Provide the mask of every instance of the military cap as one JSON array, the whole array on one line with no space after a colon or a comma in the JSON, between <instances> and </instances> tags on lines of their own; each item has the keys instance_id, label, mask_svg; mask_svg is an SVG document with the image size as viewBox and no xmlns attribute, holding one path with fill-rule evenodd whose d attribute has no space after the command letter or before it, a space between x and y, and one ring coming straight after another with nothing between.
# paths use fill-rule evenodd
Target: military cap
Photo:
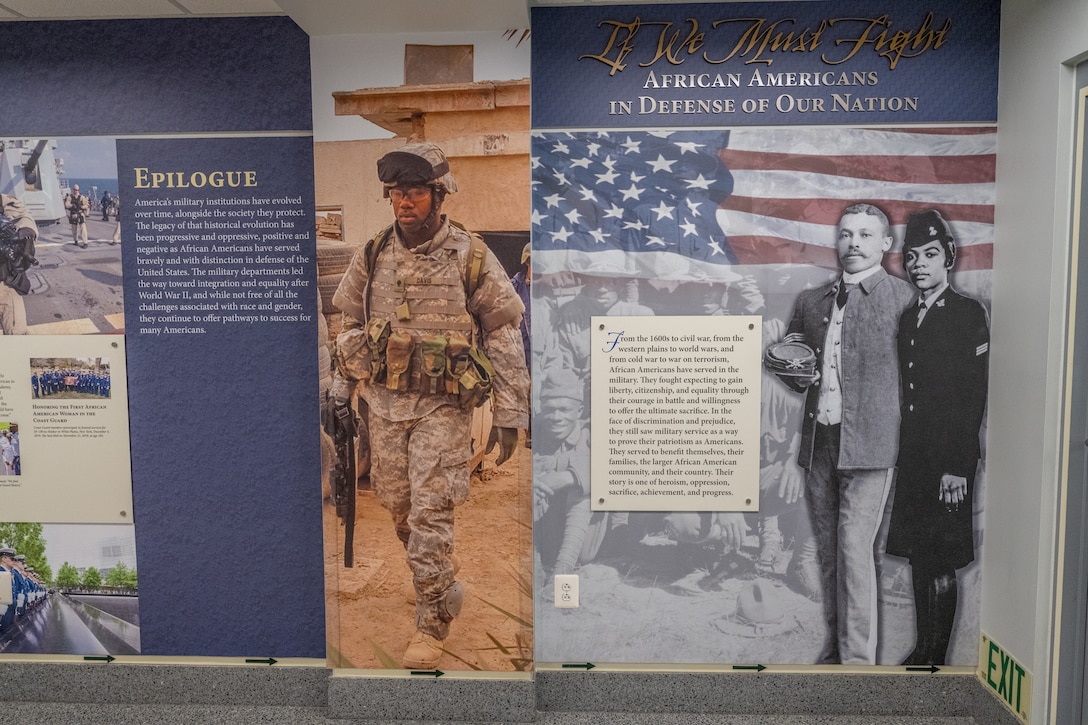
<instances>
[{"instance_id":1,"label":"military cap","mask_svg":"<svg viewBox=\"0 0 1088 725\"><path fill-rule=\"evenodd\" d=\"M5 556L15 558L15 549L8 547L0 547L0 558Z\"/></svg>"},{"instance_id":2,"label":"military cap","mask_svg":"<svg viewBox=\"0 0 1088 725\"><path fill-rule=\"evenodd\" d=\"M744 586L737 597L736 614L739 621L752 625L762 625L779 623L787 615L776 588L763 581L756 580Z\"/></svg>"},{"instance_id":3,"label":"military cap","mask_svg":"<svg viewBox=\"0 0 1088 725\"><path fill-rule=\"evenodd\" d=\"M566 398L583 402L585 387L583 381L570 369L556 367L547 372L541 384L540 391L540 400Z\"/></svg>"},{"instance_id":4,"label":"military cap","mask_svg":"<svg viewBox=\"0 0 1088 725\"><path fill-rule=\"evenodd\" d=\"M19 554L14 557L16 561L23 562L25 562L26 557L24 556L26 555Z\"/></svg>"},{"instance_id":5,"label":"military cap","mask_svg":"<svg viewBox=\"0 0 1088 725\"><path fill-rule=\"evenodd\" d=\"M381 157L377 163L378 177L386 187L401 186L433 185L448 192L456 192L456 184L451 174L448 161L443 151L434 143L425 142L406 145Z\"/></svg>"},{"instance_id":6,"label":"military cap","mask_svg":"<svg viewBox=\"0 0 1088 725\"><path fill-rule=\"evenodd\" d=\"M956 254L956 246L948 224L937 210L931 209L911 214L907 221L903 242L904 260L905 264L905 252L910 248L921 246L934 242L940 243L946 254L945 266L950 269L955 262Z\"/></svg>"},{"instance_id":7,"label":"military cap","mask_svg":"<svg viewBox=\"0 0 1088 725\"><path fill-rule=\"evenodd\" d=\"M764 356L764 366L768 371L780 375L803 377L811 377L815 372L817 361L817 357L813 349L803 342L796 340L785 340L767 347Z\"/></svg>"}]
</instances>

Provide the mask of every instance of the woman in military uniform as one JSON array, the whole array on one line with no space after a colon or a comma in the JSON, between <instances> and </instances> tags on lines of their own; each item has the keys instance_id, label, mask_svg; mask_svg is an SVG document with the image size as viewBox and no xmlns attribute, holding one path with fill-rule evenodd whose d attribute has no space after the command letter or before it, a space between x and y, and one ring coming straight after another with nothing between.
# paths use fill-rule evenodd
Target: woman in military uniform
<instances>
[{"instance_id":1,"label":"woman in military uniform","mask_svg":"<svg viewBox=\"0 0 1088 725\"><path fill-rule=\"evenodd\" d=\"M948 274L956 259L956 246L946 222L935 209L912 214L906 226L903 255L906 271L920 294L919 302L906 310L899 321L898 348L902 389L898 474L886 552L910 559L916 612L916 645L903 664L944 664L958 606L956 570L974 561L972 518L976 470L981 454L979 434L985 411L989 337L985 310L978 301L962 296L948 285Z\"/></svg>"}]
</instances>

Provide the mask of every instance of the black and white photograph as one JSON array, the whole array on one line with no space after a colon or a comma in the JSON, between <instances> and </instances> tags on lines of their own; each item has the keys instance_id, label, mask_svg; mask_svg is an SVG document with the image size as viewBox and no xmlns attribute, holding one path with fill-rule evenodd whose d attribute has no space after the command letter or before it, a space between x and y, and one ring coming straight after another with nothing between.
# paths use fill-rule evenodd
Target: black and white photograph
<instances>
[{"instance_id":1,"label":"black and white photograph","mask_svg":"<svg viewBox=\"0 0 1088 725\"><path fill-rule=\"evenodd\" d=\"M980 589L977 559L984 499L984 441L989 291L991 286L995 132L993 128L928 129L803 128L777 129L534 132L533 263L533 368L541 378L534 395L534 522L539 660L557 662L855 664L972 664L976 661ZM590 319L593 315L762 315L765 370L762 383L758 512L594 512L589 497ZM554 576L578 574L582 600L575 610L554 607Z\"/></svg>"}]
</instances>

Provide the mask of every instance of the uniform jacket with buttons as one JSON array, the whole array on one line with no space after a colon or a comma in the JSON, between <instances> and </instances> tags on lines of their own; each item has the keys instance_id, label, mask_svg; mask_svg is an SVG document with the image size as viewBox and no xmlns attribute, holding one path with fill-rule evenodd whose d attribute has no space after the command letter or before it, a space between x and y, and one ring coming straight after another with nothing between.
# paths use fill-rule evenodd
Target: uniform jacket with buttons
<instances>
[{"instance_id":1,"label":"uniform jacket with buttons","mask_svg":"<svg viewBox=\"0 0 1088 725\"><path fill-rule=\"evenodd\" d=\"M937 299L932 300L920 326L918 320L919 309L916 304L903 313L898 342L903 386L902 413L902 453L907 456L924 457L926 463L936 471L971 478L974 474L981 452L979 434L986 407L989 337L985 310L978 301L961 296L949 287ZM917 468L919 461L907 461Z\"/></svg>"},{"instance_id":2,"label":"uniform jacket with buttons","mask_svg":"<svg viewBox=\"0 0 1088 725\"><path fill-rule=\"evenodd\" d=\"M897 455L900 417L900 389L896 339L900 315L916 300L912 285L880 270L861 281L851 295L844 311L842 327L841 373L842 415L838 467L845 469L873 469L894 467ZM786 337L798 334L823 360L824 346L840 279L836 283L801 293L795 303L794 313ZM808 387L798 462L805 469L811 467L820 391L823 380Z\"/></svg>"}]
</instances>

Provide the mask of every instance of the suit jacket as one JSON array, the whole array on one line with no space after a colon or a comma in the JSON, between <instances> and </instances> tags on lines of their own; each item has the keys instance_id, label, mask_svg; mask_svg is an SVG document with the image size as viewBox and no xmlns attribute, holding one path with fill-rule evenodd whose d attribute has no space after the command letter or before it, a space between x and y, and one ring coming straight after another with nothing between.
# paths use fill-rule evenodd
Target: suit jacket
<instances>
[{"instance_id":1,"label":"suit jacket","mask_svg":"<svg viewBox=\"0 0 1088 725\"><path fill-rule=\"evenodd\" d=\"M893 467L896 461L899 435L899 373L896 349L896 336L900 315L916 299L912 285L880 270L860 282L847 305L843 321L841 387L843 403L839 457L839 469L872 469ZM833 284L801 293L797 299L787 336L799 334L822 361L825 341L840 279ZM811 466L820 390L823 380L808 388L798 461L806 469Z\"/></svg>"},{"instance_id":2,"label":"suit jacket","mask_svg":"<svg viewBox=\"0 0 1088 725\"><path fill-rule=\"evenodd\" d=\"M985 410L987 389L989 336L985 311L978 301L963 297L949 287L929 306L921 325L917 324L919 309L915 304L903 314L898 339L898 347L903 387L900 462L916 468L924 460L927 469L969 478L973 476L981 453L979 433Z\"/></svg>"}]
</instances>

